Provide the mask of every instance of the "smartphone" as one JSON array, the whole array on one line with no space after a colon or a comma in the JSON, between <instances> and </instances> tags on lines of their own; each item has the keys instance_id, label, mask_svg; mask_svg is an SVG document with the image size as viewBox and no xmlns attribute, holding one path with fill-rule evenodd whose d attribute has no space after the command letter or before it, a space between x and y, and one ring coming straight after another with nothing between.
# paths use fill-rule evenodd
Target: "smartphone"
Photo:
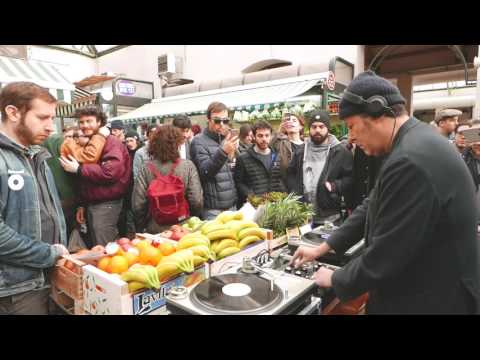
<instances>
[{"instance_id":1,"label":"smartphone","mask_svg":"<svg viewBox=\"0 0 480 360\"><path fill-rule=\"evenodd\" d=\"M470 144L480 142L480 128L471 128L462 131L461 134L464 135L466 144Z\"/></svg>"},{"instance_id":2,"label":"smartphone","mask_svg":"<svg viewBox=\"0 0 480 360\"><path fill-rule=\"evenodd\" d=\"M234 137L238 137L239 135L239 131L240 133L239 129L230 129L231 136Z\"/></svg>"}]
</instances>

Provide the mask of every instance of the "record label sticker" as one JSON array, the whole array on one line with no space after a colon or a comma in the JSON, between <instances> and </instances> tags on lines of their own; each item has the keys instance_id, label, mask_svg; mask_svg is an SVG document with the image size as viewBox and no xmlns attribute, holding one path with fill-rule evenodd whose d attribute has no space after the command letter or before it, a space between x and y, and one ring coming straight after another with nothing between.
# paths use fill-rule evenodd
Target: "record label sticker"
<instances>
[{"instance_id":1,"label":"record label sticker","mask_svg":"<svg viewBox=\"0 0 480 360\"><path fill-rule=\"evenodd\" d=\"M9 188L13 191L17 191L21 190L24 186L24 179L21 175L17 174L13 174L15 175L11 175L8 180L8 184Z\"/></svg>"},{"instance_id":2,"label":"record label sticker","mask_svg":"<svg viewBox=\"0 0 480 360\"><path fill-rule=\"evenodd\" d=\"M226 285L222 288L222 292L226 295L236 297L244 296L248 295L251 291L251 287L245 284L241 283L232 283Z\"/></svg>"}]
</instances>

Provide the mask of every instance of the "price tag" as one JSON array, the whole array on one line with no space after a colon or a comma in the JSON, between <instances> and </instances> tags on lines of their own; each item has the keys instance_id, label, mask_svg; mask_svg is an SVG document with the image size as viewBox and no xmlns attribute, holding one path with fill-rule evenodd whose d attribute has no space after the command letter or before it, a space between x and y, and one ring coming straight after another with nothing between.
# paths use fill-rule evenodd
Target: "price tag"
<instances>
[{"instance_id":1,"label":"price tag","mask_svg":"<svg viewBox=\"0 0 480 360\"><path fill-rule=\"evenodd\" d=\"M311 224L307 224L301 227L300 228L300 234L303 235L307 233L312 231L312 229Z\"/></svg>"}]
</instances>

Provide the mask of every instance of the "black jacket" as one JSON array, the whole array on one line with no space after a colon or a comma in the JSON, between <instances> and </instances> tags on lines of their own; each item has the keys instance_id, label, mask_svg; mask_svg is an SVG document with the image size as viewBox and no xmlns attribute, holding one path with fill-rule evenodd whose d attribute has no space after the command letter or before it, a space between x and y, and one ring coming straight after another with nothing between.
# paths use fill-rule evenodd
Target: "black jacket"
<instances>
[{"instance_id":1,"label":"black jacket","mask_svg":"<svg viewBox=\"0 0 480 360\"><path fill-rule=\"evenodd\" d=\"M317 200L321 209L325 211L325 215L330 215L340 210L340 204L341 196L344 196L348 207L350 207L351 201L351 191L353 183L352 171L353 161L353 157L350 151L345 148L340 142L330 149L324 168L320 176L317 188ZM302 144L294 154L287 170L287 184L288 192L294 192L299 195L304 195L303 163L305 144ZM335 191L329 192L324 185L326 181L335 183Z\"/></svg>"},{"instance_id":2,"label":"black jacket","mask_svg":"<svg viewBox=\"0 0 480 360\"><path fill-rule=\"evenodd\" d=\"M353 160L353 177L352 200L352 209L353 209L362 204L364 200L368 195L375 185L375 181L381 166L383 158L381 157L367 156L361 148L356 147L354 151Z\"/></svg>"},{"instance_id":3,"label":"black jacket","mask_svg":"<svg viewBox=\"0 0 480 360\"><path fill-rule=\"evenodd\" d=\"M268 170L255 151L253 147L250 147L237 158L234 177L239 198L239 205L245 203L247 196L252 194L259 195L269 192L285 192L286 188L283 183L280 172L280 163L278 158L278 154L271 149L272 165Z\"/></svg>"},{"instance_id":4,"label":"black jacket","mask_svg":"<svg viewBox=\"0 0 480 360\"><path fill-rule=\"evenodd\" d=\"M465 151L464 151L462 155L468 168L470 172L475 185L477 192L480 182L480 176L477 165L477 161L473 154L472 149L470 148Z\"/></svg>"},{"instance_id":5,"label":"black jacket","mask_svg":"<svg viewBox=\"0 0 480 360\"><path fill-rule=\"evenodd\" d=\"M393 150L385 159L371 194L327 241L336 252L342 254L365 235L367 247L361 255L333 274L332 283L336 295L342 300L353 299L366 292L370 294L367 306L367 313L480 313L480 258L479 243L476 237L476 218L473 182L467 168L460 155L453 146L430 127L411 117L399 130L394 141Z\"/></svg>"},{"instance_id":6,"label":"black jacket","mask_svg":"<svg viewBox=\"0 0 480 360\"><path fill-rule=\"evenodd\" d=\"M202 133L194 137L191 143L191 158L197 168L202 184L204 195L204 208L209 209L219 209L223 210L228 209L236 205L237 198L237 194L232 172L227 155L220 146L223 137L215 133L210 132L207 127Z\"/></svg>"}]
</instances>

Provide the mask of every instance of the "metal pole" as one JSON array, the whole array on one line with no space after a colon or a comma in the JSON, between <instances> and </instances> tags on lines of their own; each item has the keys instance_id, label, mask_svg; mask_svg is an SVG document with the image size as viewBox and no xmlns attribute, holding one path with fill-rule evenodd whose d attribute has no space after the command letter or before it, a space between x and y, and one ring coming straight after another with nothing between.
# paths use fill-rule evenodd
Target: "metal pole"
<instances>
[{"instance_id":1,"label":"metal pole","mask_svg":"<svg viewBox=\"0 0 480 360\"><path fill-rule=\"evenodd\" d=\"M475 113L474 119L480 119L480 46L479 44L478 55L474 60L474 65L477 71L476 96L475 111Z\"/></svg>"}]
</instances>

